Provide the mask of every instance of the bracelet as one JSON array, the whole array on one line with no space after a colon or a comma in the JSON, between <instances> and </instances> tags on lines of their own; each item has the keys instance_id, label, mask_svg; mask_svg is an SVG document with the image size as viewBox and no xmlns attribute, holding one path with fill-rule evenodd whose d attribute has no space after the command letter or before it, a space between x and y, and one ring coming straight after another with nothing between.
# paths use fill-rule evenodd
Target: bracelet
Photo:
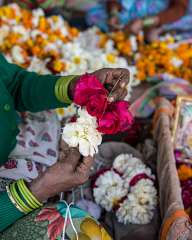
<instances>
[{"instance_id":1,"label":"bracelet","mask_svg":"<svg viewBox=\"0 0 192 240\"><path fill-rule=\"evenodd\" d=\"M37 198L32 194L28 188L24 179L20 179L10 184L6 188L8 196L14 205L19 211L24 213L26 214L30 212L43 206L43 204L39 202Z\"/></svg>"},{"instance_id":2,"label":"bracelet","mask_svg":"<svg viewBox=\"0 0 192 240\"><path fill-rule=\"evenodd\" d=\"M68 95L68 91L69 85L71 82L76 76L74 75L69 75L71 76L67 76L59 78L56 83L55 88L55 94L58 100L65 103L69 104L73 103L72 102Z\"/></svg>"},{"instance_id":3,"label":"bracelet","mask_svg":"<svg viewBox=\"0 0 192 240\"><path fill-rule=\"evenodd\" d=\"M154 17L150 17L143 20L143 26L145 27L149 27L154 25L155 23L155 18Z\"/></svg>"}]
</instances>

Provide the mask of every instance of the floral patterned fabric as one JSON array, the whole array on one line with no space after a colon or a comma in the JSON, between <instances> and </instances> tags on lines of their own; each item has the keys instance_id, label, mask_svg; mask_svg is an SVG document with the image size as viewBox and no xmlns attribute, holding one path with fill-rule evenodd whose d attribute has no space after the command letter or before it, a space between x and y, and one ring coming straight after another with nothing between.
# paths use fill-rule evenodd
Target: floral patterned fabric
<instances>
[{"instance_id":1,"label":"floral patterned fabric","mask_svg":"<svg viewBox=\"0 0 192 240\"><path fill-rule=\"evenodd\" d=\"M0 240L6 240L10 239L19 240L61 240L63 235L64 226L66 222L66 228L65 235L63 239L68 240L76 240L76 234L73 228L70 220L67 216L67 206L65 202L58 202L57 204L47 205L43 209L37 210L23 218L19 220L12 226L5 231L0 236ZM78 235L78 240L93 240L97 239L102 240L112 240L112 239L103 227L94 219L86 212L77 207L73 205L70 208L71 217L76 231Z\"/></svg>"},{"instance_id":2,"label":"floral patterned fabric","mask_svg":"<svg viewBox=\"0 0 192 240\"><path fill-rule=\"evenodd\" d=\"M22 178L28 181L30 181L35 178L43 171L49 166L53 165L57 161L58 157L58 148L60 136L60 131L61 127L55 112L51 111L44 111L46 112L34 113L27 113L23 114L20 118L20 122L19 127L20 132L17 138L17 144L15 148L11 153L7 162L2 166L0 167L0 182L5 181L1 179L9 179L16 180ZM4 191L3 190L0 185L0 191Z\"/></svg>"}]
</instances>

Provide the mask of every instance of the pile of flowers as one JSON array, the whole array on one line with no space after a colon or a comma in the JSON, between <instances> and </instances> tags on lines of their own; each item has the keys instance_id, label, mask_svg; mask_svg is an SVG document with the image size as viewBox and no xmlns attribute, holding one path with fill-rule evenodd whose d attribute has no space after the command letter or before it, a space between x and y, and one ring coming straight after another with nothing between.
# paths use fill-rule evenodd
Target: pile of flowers
<instances>
[{"instance_id":1,"label":"pile of flowers","mask_svg":"<svg viewBox=\"0 0 192 240\"><path fill-rule=\"evenodd\" d=\"M180 183L182 191L182 196L184 207L186 211L189 215L192 220L192 166L190 163L186 163L184 160L184 154L182 154L182 152L178 150L175 150L175 155L177 166L178 175L180 180Z\"/></svg>"},{"instance_id":2,"label":"pile of flowers","mask_svg":"<svg viewBox=\"0 0 192 240\"><path fill-rule=\"evenodd\" d=\"M111 169L107 169L98 174L98 176L94 183L94 187L93 192L96 203L100 205L107 211L113 210L115 213L119 222L126 224L147 224L152 220L157 203L157 193L156 189L154 185L155 178L152 174L150 169L144 165L144 163L139 159L134 157L130 154L121 154L114 159L113 165Z\"/></svg>"},{"instance_id":3,"label":"pile of flowers","mask_svg":"<svg viewBox=\"0 0 192 240\"><path fill-rule=\"evenodd\" d=\"M158 41L148 45L141 45L139 53L136 58L137 77L140 81L145 80L149 77L152 77L156 75L164 73L168 73L176 77L182 78L191 82L192 80L192 44L187 42L175 44L173 38L170 38L165 41Z\"/></svg>"},{"instance_id":4,"label":"pile of flowers","mask_svg":"<svg viewBox=\"0 0 192 240\"><path fill-rule=\"evenodd\" d=\"M42 9L38 9L30 11L20 8L17 4L12 4L0 8L0 51L4 53L9 62L13 62L32 71L44 74L50 73L62 75L73 74L80 74L93 71L103 67L128 67L126 60L118 56L118 51L116 51L112 40L106 39L103 44L103 48L99 48L102 44L103 40L103 35L100 35L97 29L93 28L81 33L75 28L71 27L59 16L46 17Z\"/></svg>"},{"instance_id":5,"label":"pile of flowers","mask_svg":"<svg viewBox=\"0 0 192 240\"><path fill-rule=\"evenodd\" d=\"M78 115L75 121L66 124L63 130L63 140L71 147L78 147L80 152L84 156L92 156L98 152L98 147L102 141L102 134L115 134L127 130L131 125L134 119L128 109L130 104L126 101L109 102L108 98L109 94L108 92L95 76L94 74L89 74L82 75L75 88L74 99L74 103L79 106Z\"/></svg>"}]
</instances>

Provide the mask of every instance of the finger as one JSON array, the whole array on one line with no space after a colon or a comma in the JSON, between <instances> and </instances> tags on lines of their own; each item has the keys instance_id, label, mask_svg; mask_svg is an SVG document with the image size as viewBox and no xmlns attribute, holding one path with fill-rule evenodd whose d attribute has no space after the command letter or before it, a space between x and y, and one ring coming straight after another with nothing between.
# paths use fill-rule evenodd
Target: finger
<instances>
[{"instance_id":1,"label":"finger","mask_svg":"<svg viewBox=\"0 0 192 240\"><path fill-rule=\"evenodd\" d=\"M78 167L77 171L80 173L84 173L88 171L89 173L91 166L92 168L93 162L94 161L92 157L85 157L82 162Z\"/></svg>"},{"instance_id":2,"label":"finger","mask_svg":"<svg viewBox=\"0 0 192 240\"><path fill-rule=\"evenodd\" d=\"M127 91L126 88L121 89L123 88L118 88L118 89L114 91L109 100L111 101L112 99L114 101L123 100L126 95L127 95Z\"/></svg>"},{"instance_id":3,"label":"finger","mask_svg":"<svg viewBox=\"0 0 192 240\"><path fill-rule=\"evenodd\" d=\"M79 151L75 148L70 148L68 155L65 161L66 162L71 165L73 169L75 169L79 163L81 155L80 155Z\"/></svg>"}]
</instances>

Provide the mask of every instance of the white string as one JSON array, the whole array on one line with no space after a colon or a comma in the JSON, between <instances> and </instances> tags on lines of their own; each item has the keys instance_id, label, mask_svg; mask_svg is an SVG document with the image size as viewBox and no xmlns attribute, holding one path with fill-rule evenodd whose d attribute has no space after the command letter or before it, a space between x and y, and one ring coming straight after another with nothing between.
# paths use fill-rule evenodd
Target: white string
<instances>
[{"instance_id":1,"label":"white string","mask_svg":"<svg viewBox=\"0 0 192 240\"><path fill-rule=\"evenodd\" d=\"M76 236L76 240L79 240L78 235L78 233L74 225L71 214L70 209L71 205L73 205L73 202L69 204L64 200L61 201L65 203L67 207L65 217L64 225L63 227L62 240L65 240L66 229L68 217L70 222L70 223L74 231Z\"/></svg>"}]
</instances>

